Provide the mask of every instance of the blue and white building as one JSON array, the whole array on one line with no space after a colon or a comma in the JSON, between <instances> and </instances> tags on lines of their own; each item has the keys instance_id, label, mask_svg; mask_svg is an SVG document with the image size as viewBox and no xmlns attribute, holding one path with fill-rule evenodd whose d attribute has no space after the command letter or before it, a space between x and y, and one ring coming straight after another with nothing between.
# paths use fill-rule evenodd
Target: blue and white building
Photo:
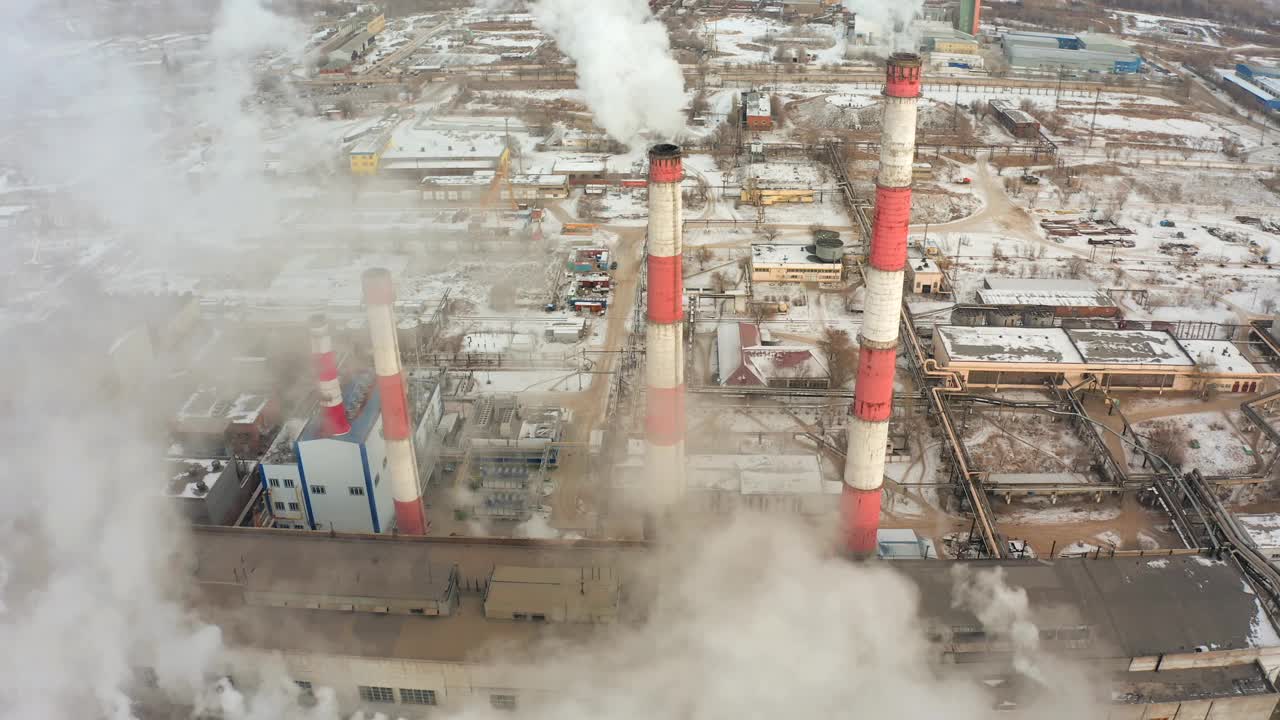
<instances>
[{"instance_id":1,"label":"blue and white building","mask_svg":"<svg viewBox=\"0 0 1280 720\"><path fill-rule=\"evenodd\" d=\"M323 412L316 412L309 420L288 422L261 465L264 493L277 527L361 533L381 533L393 531L395 518L385 441L382 434L381 399L372 372L361 373L343 383L343 400L352 429L342 436L325 436ZM424 492L434 471L438 449L434 447L435 431L443 414L442 388L434 378L410 377L409 383L421 488Z\"/></svg>"}]
</instances>

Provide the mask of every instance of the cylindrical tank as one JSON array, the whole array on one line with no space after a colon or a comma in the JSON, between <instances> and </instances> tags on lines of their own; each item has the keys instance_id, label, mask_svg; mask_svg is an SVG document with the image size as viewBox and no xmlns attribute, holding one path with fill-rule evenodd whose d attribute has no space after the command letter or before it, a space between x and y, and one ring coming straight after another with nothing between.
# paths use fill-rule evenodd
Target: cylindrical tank
<instances>
[{"instance_id":1,"label":"cylindrical tank","mask_svg":"<svg viewBox=\"0 0 1280 720\"><path fill-rule=\"evenodd\" d=\"M833 263L840 262L843 258L843 243L837 233L831 232L834 237L821 237L822 234L831 231L819 231L815 240L816 254L819 259L824 262Z\"/></svg>"},{"instance_id":2,"label":"cylindrical tank","mask_svg":"<svg viewBox=\"0 0 1280 720\"><path fill-rule=\"evenodd\" d=\"M1019 311L1003 309L992 309L987 314L987 324L994 327L1016 327L1021 325L1022 321L1022 315Z\"/></svg>"},{"instance_id":3,"label":"cylindrical tank","mask_svg":"<svg viewBox=\"0 0 1280 720\"><path fill-rule=\"evenodd\" d=\"M955 325L972 326L985 326L987 323L987 310L983 308L973 307L957 307L952 311L951 318L951 323Z\"/></svg>"}]
</instances>

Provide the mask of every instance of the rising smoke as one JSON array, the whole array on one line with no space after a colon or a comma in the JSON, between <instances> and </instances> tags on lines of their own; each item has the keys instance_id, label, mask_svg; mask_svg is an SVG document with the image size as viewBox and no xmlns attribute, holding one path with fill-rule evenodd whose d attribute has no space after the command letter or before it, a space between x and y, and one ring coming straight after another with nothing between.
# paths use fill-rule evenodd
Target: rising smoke
<instances>
[{"instance_id":1,"label":"rising smoke","mask_svg":"<svg viewBox=\"0 0 1280 720\"><path fill-rule=\"evenodd\" d=\"M539 28L554 38L561 51L575 62L579 88L598 125L611 137L623 143L635 143L645 136L665 140L675 139L685 127L682 109L685 102L683 76L680 67L673 58L666 28L653 17L645 0L536 0L530 7Z\"/></svg>"},{"instance_id":2,"label":"rising smoke","mask_svg":"<svg viewBox=\"0 0 1280 720\"><path fill-rule=\"evenodd\" d=\"M843 0L844 7L855 14L855 27L862 33L868 22L874 25L875 29L872 48L885 54L901 51L914 52L918 49L920 37L916 22L922 16L923 0L902 0L898 1L878 0Z\"/></svg>"},{"instance_id":3,"label":"rising smoke","mask_svg":"<svg viewBox=\"0 0 1280 720\"><path fill-rule=\"evenodd\" d=\"M299 691L280 664L233 665L221 631L187 611L189 535L154 495L164 469L149 388L129 393L103 387L99 357L84 352L95 319L77 312L53 335L42 327L0 354L0 373L9 380L0 393L0 648L0 720L130 719L144 715L132 700L150 684L176 704L230 720L333 720L343 716L332 690L317 688L313 704L300 703ZM513 675L536 676L570 691L551 705L526 710L532 718L624 720L659 717L739 718L768 715L986 718L991 704L976 685L937 671L916 613L914 587L886 567L856 566L826 556L805 530L748 517L721 531L690 538L657 560L649 586L663 590L649 618L634 627L621 627L603 644L548 654L539 666L508 668ZM255 81L249 60L263 49L298 47L297 28L263 10L256 0L226 0L189 88L146 76L123 57L69 52L52 58L48 48L94 46L93 28L33 16L45 4L6 2L0 16L8 28L24 28L1 48L0 98L10 101L0 129L24 149L6 159L31 169L93 212L94 225L69 227L67 233L99 233L177 255L190 249L189 242L225 242L268 225L278 211L279 193L262 179L260 162L271 117L250 102ZM584 88L604 127L619 138L679 131L680 76L669 56L665 36L637 2L580 3L570 24L566 2L543 1L536 12L579 63ZM207 138L206 175L195 190L167 155L172 137ZM1028 648L1023 668L1045 668L1034 646ZM495 717L491 709L464 709L459 718ZM187 3L174 0L155 11L188 12ZM981 594L961 591L966 603L981 607ZM1006 624L1007 613L984 616L983 623ZM79 277L47 278L71 286ZM603 70L585 68L600 57Z\"/></svg>"},{"instance_id":4,"label":"rising smoke","mask_svg":"<svg viewBox=\"0 0 1280 720\"><path fill-rule=\"evenodd\" d=\"M760 515L746 515L718 530L670 538L668 547L655 561L647 585L661 590L647 618L639 626L611 631L595 645L546 648L536 666L514 666L502 670L525 686L558 688L551 700L522 710L522 716L539 720L694 718L710 720L766 717L948 718L966 720L990 717L997 701L987 680L1017 683L1017 669L987 665L980 676L939 663L917 612L922 601L914 585L885 564L858 565L827 555L810 530ZM1074 699L1088 696L1073 676L1064 675L1052 691L1035 686L1018 696L1019 717L1066 718L1095 717L1089 704ZM956 582L966 604L972 602L990 634L1005 634L1009 618L1004 608L986 615L985 602L971 591L986 588L1012 594L999 575L982 570ZM476 707L457 715L460 720L495 717L490 709ZM1024 657L1030 663L1048 662L1038 649ZM1028 616L1015 609L1012 617L1029 623Z\"/></svg>"}]
</instances>

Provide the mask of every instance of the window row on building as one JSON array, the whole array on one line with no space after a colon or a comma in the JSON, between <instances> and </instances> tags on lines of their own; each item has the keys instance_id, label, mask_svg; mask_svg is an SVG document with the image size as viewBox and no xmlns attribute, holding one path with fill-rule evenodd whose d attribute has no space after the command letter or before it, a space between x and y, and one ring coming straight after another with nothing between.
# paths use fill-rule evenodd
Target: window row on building
<instances>
[{"instance_id":1,"label":"window row on building","mask_svg":"<svg viewBox=\"0 0 1280 720\"><path fill-rule=\"evenodd\" d=\"M407 688L395 688L384 686L367 686L361 685L357 687L359 697L362 702L377 704L393 704L397 703L410 705L437 706L437 696L434 690ZM513 694L489 694L489 704L495 709L514 711L517 707L517 697ZM312 688L310 682L297 681L298 686L309 693Z\"/></svg>"}]
</instances>

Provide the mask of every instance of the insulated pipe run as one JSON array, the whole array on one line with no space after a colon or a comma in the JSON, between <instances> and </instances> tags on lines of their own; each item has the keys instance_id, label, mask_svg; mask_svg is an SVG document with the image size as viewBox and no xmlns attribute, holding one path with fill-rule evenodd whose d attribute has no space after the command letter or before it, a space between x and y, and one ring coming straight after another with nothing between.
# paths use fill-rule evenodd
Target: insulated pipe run
<instances>
[{"instance_id":1,"label":"insulated pipe run","mask_svg":"<svg viewBox=\"0 0 1280 720\"><path fill-rule=\"evenodd\" d=\"M313 369L324 417L324 435L329 436L345 435L351 429L345 410L339 381L336 355L333 349L327 318L321 314L311 316L310 328Z\"/></svg>"},{"instance_id":2,"label":"insulated pipe run","mask_svg":"<svg viewBox=\"0 0 1280 720\"><path fill-rule=\"evenodd\" d=\"M677 145L662 144L651 147L648 194L649 218L647 238L646 407L646 447L648 464L654 481L654 498L659 506L669 505L682 497L685 490L685 464L684 441L686 427L683 337L682 210L681 182L683 178L681 149Z\"/></svg>"},{"instance_id":3,"label":"insulated pipe run","mask_svg":"<svg viewBox=\"0 0 1280 720\"><path fill-rule=\"evenodd\" d=\"M425 535L429 528L421 496L415 453L412 442L405 381L401 367L393 305L394 293L390 272L382 267L366 270L363 276L363 288L371 336L375 370L380 397L384 437L395 509L396 528L400 534Z\"/></svg>"},{"instance_id":4,"label":"insulated pipe run","mask_svg":"<svg viewBox=\"0 0 1280 720\"><path fill-rule=\"evenodd\" d=\"M918 99L920 95L921 63L918 55L899 52L890 57L887 68L879 170L877 178L876 203L869 254L869 267L865 270L866 296L852 419L849 429L841 508L842 543L846 552L858 557L869 557L875 552L880 513L882 487L891 412L911 208L911 187L915 145Z\"/></svg>"}]
</instances>

